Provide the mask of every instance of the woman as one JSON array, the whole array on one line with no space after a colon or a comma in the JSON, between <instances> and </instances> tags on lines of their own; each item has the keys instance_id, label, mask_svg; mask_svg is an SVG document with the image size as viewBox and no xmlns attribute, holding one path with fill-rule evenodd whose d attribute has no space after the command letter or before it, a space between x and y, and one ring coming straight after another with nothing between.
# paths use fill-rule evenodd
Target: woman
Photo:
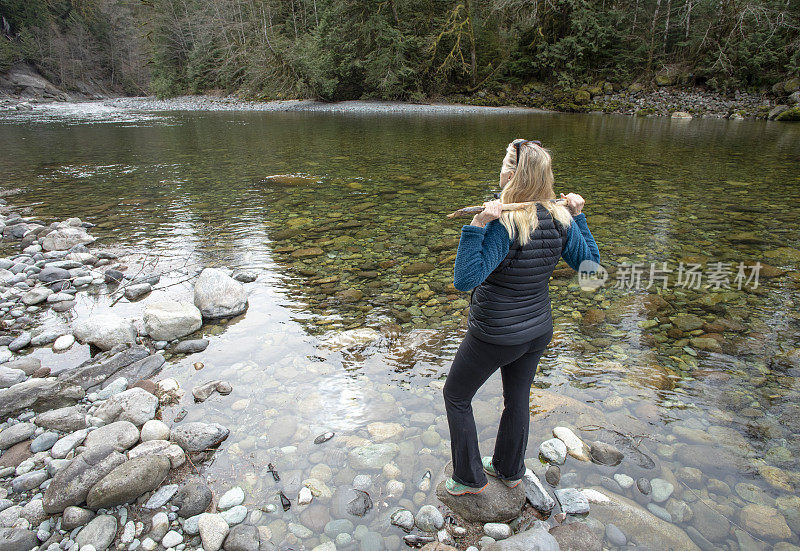
<instances>
[{"instance_id":1,"label":"woman","mask_svg":"<svg viewBox=\"0 0 800 551\"><path fill-rule=\"evenodd\" d=\"M576 272L584 260L599 262L599 252L582 213L584 199L576 194L561 195L562 201L556 202L550 154L538 142L518 139L508 145L500 174L501 200L484 203L485 210L474 217L470 225L463 226L455 263L454 286L463 292L472 289L467 333L457 352L443 390L450 433L454 473L444 484L448 492L455 495L480 493L488 484L487 474L499 479L512 488L519 484L525 472L524 457L527 445L529 424L529 395L538 362L551 338L553 329L548 284L554 268L561 256ZM480 458L471 401L477 391L499 367L502 376L504 403L493 456ZM536 205L520 211L502 212L503 203L536 201Z\"/></svg>"}]
</instances>

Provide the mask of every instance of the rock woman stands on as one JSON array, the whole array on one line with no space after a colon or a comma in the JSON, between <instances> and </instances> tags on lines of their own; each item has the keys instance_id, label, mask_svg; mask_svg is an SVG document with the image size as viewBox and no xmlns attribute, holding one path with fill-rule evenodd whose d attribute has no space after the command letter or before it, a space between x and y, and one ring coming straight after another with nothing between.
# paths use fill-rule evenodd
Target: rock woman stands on
<instances>
[{"instance_id":1,"label":"rock woman stands on","mask_svg":"<svg viewBox=\"0 0 800 551\"><path fill-rule=\"evenodd\" d=\"M470 225L463 226L455 263L454 286L463 292L472 289L467 333L456 354L443 390L450 433L454 473L445 483L446 490L453 495L481 492L487 485L487 474L500 479L509 487L516 487L525 472L524 460L529 430L529 393L539 360L552 337L553 327L549 294L549 280L560 256L576 271L584 260L599 262L599 251L582 212L584 198L574 193L561 196L564 202L556 203L550 153L537 141L516 139L508 146L500 174L501 200L484 203L485 210L474 217ZM502 376L504 403L493 456L481 458L471 403L476 392L499 367ZM535 201L536 205L520 211L502 212L502 204Z\"/></svg>"}]
</instances>

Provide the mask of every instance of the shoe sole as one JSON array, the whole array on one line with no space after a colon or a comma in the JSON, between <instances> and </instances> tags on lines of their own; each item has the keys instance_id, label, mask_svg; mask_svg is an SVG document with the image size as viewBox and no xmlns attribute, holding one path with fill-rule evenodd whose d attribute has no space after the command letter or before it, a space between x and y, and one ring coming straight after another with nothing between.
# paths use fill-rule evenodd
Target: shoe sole
<instances>
[{"instance_id":1,"label":"shoe sole","mask_svg":"<svg viewBox=\"0 0 800 551\"><path fill-rule=\"evenodd\" d=\"M496 478L501 481L510 489L516 488L521 482L521 479L516 481L513 485L509 485L506 480L502 479L500 479L497 475L492 473L486 469L484 468L485 473L490 476Z\"/></svg>"},{"instance_id":2,"label":"shoe sole","mask_svg":"<svg viewBox=\"0 0 800 551\"><path fill-rule=\"evenodd\" d=\"M487 484L475 491L466 490L462 492L455 493L445 487L445 490L451 495L455 496L459 496L468 494L475 495L480 494L488 485L488 481Z\"/></svg>"}]
</instances>

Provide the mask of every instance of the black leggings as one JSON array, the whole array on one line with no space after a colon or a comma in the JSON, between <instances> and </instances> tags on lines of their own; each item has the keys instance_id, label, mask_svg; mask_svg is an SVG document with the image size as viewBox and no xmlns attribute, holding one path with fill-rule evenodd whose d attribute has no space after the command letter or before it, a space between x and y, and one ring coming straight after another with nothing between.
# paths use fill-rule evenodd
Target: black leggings
<instances>
[{"instance_id":1,"label":"black leggings","mask_svg":"<svg viewBox=\"0 0 800 551\"><path fill-rule=\"evenodd\" d=\"M468 331L456 354L444 386L443 391L451 439L451 449L454 468L453 479L462 484L473 487L482 487L488 481L482 465L471 401L477 391L497 369L501 369L504 400L504 407L497 435L492 464L500 479L519 480L525 473L524 457L527 445L530 419L529 405L530 389L539 361L552 337L552 330L547 333L527 343L519 345L495 345L479 340Z\"/></svg>"}]
</instances>

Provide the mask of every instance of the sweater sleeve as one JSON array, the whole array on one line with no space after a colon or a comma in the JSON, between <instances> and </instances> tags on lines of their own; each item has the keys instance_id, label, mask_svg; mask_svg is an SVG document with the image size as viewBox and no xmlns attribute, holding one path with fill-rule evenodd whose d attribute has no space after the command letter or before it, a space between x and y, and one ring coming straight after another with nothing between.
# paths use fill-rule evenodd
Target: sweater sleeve
<instances>
[{"instance_id":1,"label":"sweater sleeve","mask_svg":"<svg viewBox=\"0 0 800 551\"><path fill-rule=\"evenodd\" d=\"M455 262L454 275L454 286L461 291L469 291L484 281L500 264L507 255L510 249L510 239L504 226L496 221L492 221L484 228L468 225L463 226Z\"/></svg>"},{"instance_id":2,"label":"sweater sleeve","mask_svg":"<svg viewBox=\"0 0 800 551\"><path fill-rule=\"evenodd\" d=\"M586 260L589 260L599 264L600 260L600 254L596 243L588 227L585 215L582 212L573 218L573 223L568 227L567 241L562 252L562 256L568 265L575 270L579 271L580 263Z\"/></svg>"}]
</instances>

